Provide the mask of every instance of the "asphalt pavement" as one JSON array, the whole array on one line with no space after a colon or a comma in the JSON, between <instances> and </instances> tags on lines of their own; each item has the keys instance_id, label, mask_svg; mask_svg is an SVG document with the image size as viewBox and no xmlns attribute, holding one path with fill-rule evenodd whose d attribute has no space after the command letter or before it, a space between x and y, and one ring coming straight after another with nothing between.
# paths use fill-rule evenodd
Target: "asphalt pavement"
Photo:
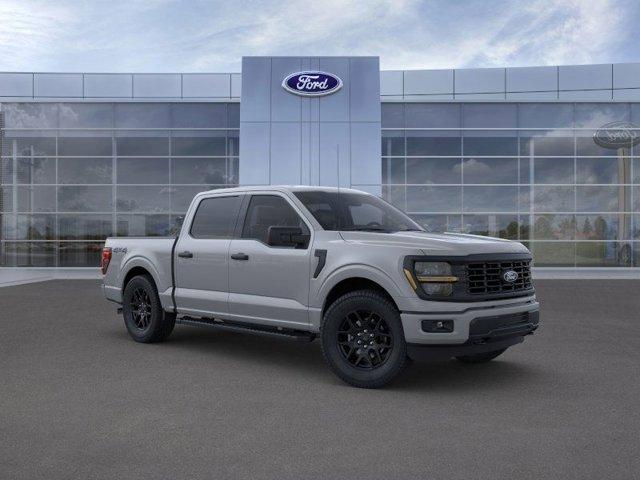
<instances>
[{"instance_id":1,"label":"asphalt pavement","mask_svg":"<svg viewBox=\"0 0 640 480\"><path fill-rule=\"evenodd\" d=\"M21 479L321 479L625 479L640 478L640 280L537 281L542 325L537 333L490 364L469 365L456 362L412 363L397 381L383 390L361 390L344 385L325 368L317 341L309 344L178 325L167 343L142 346L129 339L115 305L102 299L98 281L79 280L49 282L0 288L0 479Z\"/></svg>"}]
</instances>

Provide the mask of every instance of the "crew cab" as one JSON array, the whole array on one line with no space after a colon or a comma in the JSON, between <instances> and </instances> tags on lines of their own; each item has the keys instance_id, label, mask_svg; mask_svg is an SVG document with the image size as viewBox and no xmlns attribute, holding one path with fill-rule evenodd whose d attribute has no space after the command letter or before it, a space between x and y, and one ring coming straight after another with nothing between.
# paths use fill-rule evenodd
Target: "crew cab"
<instances>
[{"instance_id":1,"label":"crew cab","mask_svg":"<svg viewBox=\"0 0 640 480\"><path fill-rule=\"evenodd\" d=\"M378 197L358 190L300 186L261 186L213 190L195 195L176 237L108 238L102 253L103 292L107 299L120 304L126 328L135 341L145 343L164 341L177 323L309 341L319 337L323 355L332 372L351 385L368 388L381 387L399 374L409 358L454 359L475 364L491 360L535 331L540 319L531 273L531 253L520 243L501 239L453 233L431 234L398 209Z\"/></svg>"}]
</instances>

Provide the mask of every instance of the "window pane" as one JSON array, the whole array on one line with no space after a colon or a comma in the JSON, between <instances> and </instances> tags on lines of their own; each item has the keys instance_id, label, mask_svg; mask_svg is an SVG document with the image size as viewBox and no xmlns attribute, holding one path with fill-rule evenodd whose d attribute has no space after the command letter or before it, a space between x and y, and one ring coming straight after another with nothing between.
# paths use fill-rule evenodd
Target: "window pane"
<instances>
[{"instance_id":1,"label":"window pane","mask_svg":"<svg viewBox=\"0 0 640 480\"><path fill-rule=\"evenodd\" d=\"M405 128L404 117L404 104L400 103L381 103L381 118L382 128Z\"/></svg>"},{"instance_id":2,"label":"window pane","mask_svg":"<svg viewBox=\"0 0 640 480\"><path fill-rule=\"evenodd\" d=\"M533 231L533 238L537 240L571 240L575 239L576 223L575 215L533 215L534 226Z\"/></svg>"},{"instance_id":3,"label":"window pane","mask_svg":"<svg viewBox=\"0 0 640 480\"><path fill-rule=\"evenodd\" d=\"M519 124L520 128L569 128L573 127L573 104L547 104L535 103L529 104L525 103L519 105Z\"/></svg>"},{"instance_id":4,"label":"window pane","mask_svg":"<svg viewBox=\"0 0 640 480\"><path fill-rule=\"evenodd\" d=\"M594 140L594 131L580 131L576 133L576 149L577 155L592 156L619 156L619 149L600 146ZM630 142L626 149L630 149Z\"/></svg>"},{"instance_id":5,"label":"window pane","mask_svg":"<svg viewBox=\"0 0 640 480\"><path fill-rule=\"evenodd\" d=\"M117 215L117 236L166 236L170 234L171 224L169 215L161 215L155 214L149 215L135 214Z\"/></svg>"},{"instance_id":6,"label":"window pane","mask_svg":"<svg viewBox=\"0 0 640 480\"><path fill-rule=\"evenodd\" d=\"M51 133L42 133L42 135L52 135L50 136L37 136L39 132L33 132L34 136L21 136L17 137L11 136L6 136L2 142L2 154L11 157L14 153L18 156L23 156L28 157L54 155L56 154L56 140ZM25 132L20 132L19 135L25 135Z\"/></svg>"},{"instance_id":7,"label":"window pane","mask_svg":"<svg viewBox=\"0 0 640 480\"><path fill-rule=\"evenodd\" d=\"M444 104L434 103L430 104L426 103L405 103L406 128L460 128L460 104Z\"/></svg>"},{"instance_id":8,"label":"window pane","mask_svg":"<svg viewBox=\"0 0 640 480\"><path fill-rule=\"evenodd\" d=\"M249 238L258 240L267 244L268 236L268 230L270 226L300 227L303 231L308 233L308 229L305 224L295 210L282 197L270 195L252 195L243 228L242 234L242 238Z\"/></svg>"},{"instance_id":9,"label":"window pane","mask_svg":"<svg viewBox=\"0 0 640 480\"><path fill-rule=\"evenodd\" d=\"M21 186L17 188L17 211L26 213L31 212L50 212L55 211L55 186Z\"/></svg>"},{"instance_id":10,"label":"window pane","mask_svg":"<svg viewBox=\"0 0 640 480\"><path fill-rule=\"evenodd\" d=\"M146 136L140 136L138 137L120 137L116 138L117 146L117 154L120 156L167 156L169 153L169 142L168 137L160 136L156 137Z\"/></svg>"},{"instance_id":11,"label":"window pane","mask_svg":"<svg viewBox=\"0 0 640 480\"><path fill-rule=\"evenodd\" d=\"M594 214L590 215L577 215L577 233L576 238L579 240L626 240L631 238L631 230L630 226L631 220L630 215L620 214L613 215L607 214Z\"/></svg>"},{"instance_id":12,"label":"window pane","mask_svg":"<svg viewBox=\"0 0 640 480\"><path fill-rule=\"evenodd\" d=\"M476 103L464 104L463 115L464 113L464 127L469 128L513 128L517 127L517 105L511 104L494 104Z\"/></svg>"},{"instance_id":13,"label":"window pane","mask_svg":"<svg viewBox=\"0 0 640 480\"><path fill-rule=\"evenodd\" d=\"M506 156L518 154L518 139L513 132L507 132L503 135L497 135L491 132L466 132L463 141L463 150L465 155L490 156ZM507 133L512 136L506 135Z\"/></svg>"},{"instance_id":14,"label":"window pane","mask_svg":"<svg viewBox=\"0 0 640 480\"><path fill-rule=\"evenodd\" d=\"M228 121L228 127L233 128L240 128L240 103L227 103Z\"/></svg>"},{"instance_id":15,"label":"window pane","mask_svg":"<svg viewBox=\"0 0 640 480\"><path fill-rule=\"evenodd\" d=\"M109 214L76 214L72 215L58 215L59 235L59 239L70 240L103 240L107 237L113 235L112 222L112 216Z\"/></svg>"},{"instance_id":16,"label":"window pane","mask_svg":"<svg viewBox=\"0 0 640 480\"><path fill-rule=\"evenodd\" d=\"M58 108L57 104L47 103L2 103L2 111L4 115L6 128L57 128Z\"/></svg>"},{"instance_id":17,"label":"window pane","mask_svg":"<svg viewBox=\"0 0 640 480\"><path fill-rule=\"evenodd\" d=\"M405 158L382 158L382 184L402 184L406 183L405 172Z\"/></svg>"},{"instance_id":18,"label":"window pane","mask_svg":"<svg viewBox=\"0 0 640 480\"><path fill-rule=\"evenodd\" d=\"M71 242L61 242L59 245L59 267L96 267L100 265L101 258L101 254L104 243L93 243Z\"/></svg>"},{"instance_id":19,"label":"window pane","mask_svg":"<svg viewBox=\"0 0 640 480\"><path fill-rule=\"evenodd\" d=\"M518 212L518 187L493 187L465 186L463 191L464 195L464 212Z\"/></svg>"},{"instance_id":20,"label":"window pane","mask_svg":"<svg viewBox=\"0 0 640 480\"><path fill-rule=\"evenodd\" d=\"M200 192L214 189L216 187L209 185L202 185L204 186L184 187L179 187L171 186L171 213L184 214L187 210L196 194Z\"/></svg>"},{"instance_id":21,"label":"window pane","mask_svg":"<svg viewBox=\"0 0 640 480\"><path fill-rule=\"evenodd\" d=\"M411 186L407 188L407 211L414 213L429 213L448 212L455 213L461 211L462 195L462 187L450 186L443 187L433 186L417 187Z\"/></svg>"},{"instance_id":22,"label":"window pane","mask_svg":"<svg viewBox=\"0 0 640 480\"><path fill-rule=\"evenodd\" d=\"M51 214L46 215L17 215L17 228L13 235L13 239L24 240L55 240L55 215Z\"/></svg>"},{"instance_id":23,"label":"window pane","mask_svg":"<svg viewBox=\"0 0 640 480\"><path fill-rule=\"evenodd\" d=\"M9 212L13 211L13 187L2 186L0 189L0 212Z\"/></svg>"},{"instance_id":24,"label":"window pane","mask_svg":"<svg viewBox=\"0 0 640 480\"><path fill-rule=\"evenodd\" d=\"M172 158L172 178L174 184L219 184L223 185L228 183L226 171L226 159L222 158L211 159L203 158Z\"/></svg>"},{"instance_id":25,"label":"window pane","mask_svg":"<svg viewBox=\"0 0 640 480\"><path fill-rule=\"evenodd\" d=\"M232 156L239 156L239 130L228 130L227 133L227 155Z\"/></svg>"},{"instance_id":26,"label":"window pane","mask_svg":"<svg viewBox=\"0 0 640 480\"><path fill-rule=\"evenodd\" d=\"M195 214L191 229L191 235L196 238L232 238L236 222L241 199L240 195L231 197L208 198L201 201Z\"/></svg>"},{"instance_id":27,"label":"window pane","mask_svg":"<svg viewBox=\"0 0 640 480\"><path fill-rule=\"evenodd\" d=\"M169 158L125 158L119 157L117 160L117 182L120 184L169 184Z\"/></svg>"},{"instance_id":28,"label":"window pane","mask_svg":"<svg viewBox=\"0 0 640 480\"><path fill-rule=\"evenodd\" d=\"M176 136L172 138L172 155L198 156L222 156L226 155L225 145L226 143L225 132L220 133L212 133L207 136L180 137Z\"/></svg>"},{"instance_id":29,"label":"window pane","mask_svg":"<svg viewBox=\"0 0 640 480\"><path fill-rule=\"evenodd\" d=\"M458 158L409 158L407 161L407 183L412 184L462 184L462 161Z\"/></svg>"},{"instance_id":30,"label":"window pane","mask_svg":"<svg viewBox=\"0 0 640 480\"><path fill-rule=\"evenodd\" d=\"M176 128L227 128L227 104L223 103L209 103L205 104L193 103L177 103L171 105L172 115L172 126Z\"/></svg>"},{"instance_id":31,"label":"window pane","mask_svg":"<svg viewBox=\"0 0 640 480\"><path fill-rule=\"evenodd\" d=\"M552 266L559 267L573 267L575 264L575 243L571 242L531 242L530 247L536 267Z\"/></svg>"},{"instance_id":32,"label":"window pane","mask_svg":"<svg viewBox=\"0 0 640 480\"><path fill-rule=\"evenodd\" d=\"M382 185L382 198L386 200L389 203L403 211L407 211L406 204L406 186L394 186ZM362 188L359 189L363 190Z\"/></svg>"},{"instance_id":33,"label":"window pane","mask_svg":"<svg viewBox=\"0 0 640 480\"><path fill-rule=\"evenodd\" d=\"M58 142L58 155L63 156L112 156L112 141L111 137L88 137L59 137Z\"/></svg>"},{"instance_id":34,"label":"window pane","mask_svg":"<svg viewBox=\"0 0 640 480\"><path fill-rule=\"evenodd\" d=\"M577 242L576 247L576 260L577 266L588 267L631 267L631 243L609 242Z\"/></svg>"},{"instance_id":35,"label":"window pane","mask_svg":"<svg viewBox=\"0 0 640 480\"><path fill-rule=\"evenodd\" d=\"M404 131L386 131L382 130L382 146L381 148L382 156L401 156L405 155L405 148Z\"/></svg>"},{"instance_id":36,"label":"window pane","mask_svg":"<svg viewBox=\"0 0 640 480\"><path fill-rule=\"evenodd\" d=\"M534 210L537 212L575 212L575 187L534 186Z\"/></svg>"},{"instance_id":37,"label":"window pane","mask_svg":"<svg viewBox=\"0 0 640 480\"><path fill-rule=\"evenodd\" d=\"M111 128L113 125L113 105L109 103L60 103L59 122L61 128L76 128L80 127L101 128Z\"/></svg>"},{"instance_id":38,"label":"window pane","mask_svg":"<svg viewBox=\"0 0 640 480\"><path fill-rule=\"evenodd\" d=\"M414 156L459 156L461 153L461 139L458 132L437 131L439 132L407 131L406 133L407 155Z\"/></svg>"},{"instance_id":39,"label":"window pane","mask_svg":"<svg viewBox=\"0 0 640 480\"><path fill-rule=\"evenodd\" d=\"M111 212L113 208L113 195L111 186L68 186L64 187L58 187L58 211L63 212Z\"/></svg>"},{"instance_id":40,"label":"window pane","mask_svg":"<svg viewBox=\"0 0 640 480\"><path fill-rule=\"evenodd\" d=\"M56 183L55 179L56 173L56 162L54 158L29 158L21 157L16 159L17 167L17 179L18 183L29 184L52 184Z\"/></svg>"},{"instance_id":41,"label":"window pane","mask_svg":"<svg viewBox=\"0 0 640 480\"><path fill-rule=\"evenodd\" d=\"M620 121L625 122L630 122L630 111L629 104L621 103L577 103L575 106L575 124L576 128L589 128L587 127L599 128L608 123Z\"/></svg>"},{"instance_id":42,"label":"window pane","mask_svg":"<svg viewBox=\"0 0 640 480\"><path fill-rule=\"evenodd\" d=\"M58 183L65 184L112 184L112 158L58 158Z\"/></svg>"},{"instance_id":43,"label":"window pane","mask_svg":"<svg viewBox=\"0 0 640 480\"><path fill-rule=\"evenodd\" d=\"M508 239L517 240L519 227L517 215L464 215L463 220L463 232L470 234L488 236Z\"/></svg>"},{"instance_id":44,"label":"window pane","mask_svg":"<svg viewBox=\"0 0 640 480\"><path fill-rule=\"evenodd\" d=\"M629 197L628 187L620 186L578 186L576 196L577 211L588 212L602 212L625 211L631 211L630 196Z\"/></svg>"},{"instance_id":45,"label":"window pane","mask_svg":"<svg viewBox=\"0 0 640 480\"><path fill-rule=\"evenodd\" d=\"M574 137L569 133L565 136L559 136L550 132L522 132L520 138L520 155L527 156L574 156Z\"/></svg>"},{"instance_id":46,"label":"window pane","mask_svg":"<svg viewBox=\"0 0 640 480\"><path fill-rule=\"evenodd\" d=\"M147 212L151 213L158 212L169 212L170 208L170 187L158 186L117 186L117 192L116 209L120 212Z\"/></svg>"},{"instance_id":47,"label":"window pane","mask_svg":"<svg viewBox=\"0 0 640 480\"><path fill-rule=\"evenodd\" d=\"M118 128L166 128L170 126L170 117L169 104L155 103L137 103L135 104L115 103L115 126Z\"/></svg>"},{"instance_id":48,"label":"window pane","mask_svg":"<svg viewBox=\"0 0 640 480\"><path fill-rule=\"evenodd\" d=\"M574 184L574 158L534 158L534 182L537 184Z\"/></svg>"},{"instance_id":49,"label":"window pane","mask_svg":"<svg viewBox=\"0 0 640 480\"><path fill-rule=\"evenodd\" d=\"M518 184L518 158L465 158L462 163L464 184Z\"/></svg>"},{"instance_id":50,"label":"window pane","mask_svg":"<svg viewBox=\"0 0 640 480\"><path fill-rule=\"evenodd\" d=\"M602 184L611 183L623 183L624 179L628 179L631 177L630 168L630 159L625 157L621 158L605 157L603 158L578 158L576 164L577 183L598 183Z\"/></svg>"},{"instance_id":51,"label":"window pane","mask_svg":"<svg viewBox=\"0 0 640 480\"><path fill-rule=\"evenodd\" d=\"M7 267L51 267L55 266L56 254L56 244L52 242L20 243L9 242L2 244L3 255L1 265Z\"/></svg>"},{"instance_id":52,"label":"window pane","mask_svg":"<svg viewBox=\"0 0 640 480\"><path fill-rule=\"evenodd\" d=\"M461 232L462 229L461 224L461 217L459 214L447 215L414 215L416 214L410 216L428 231L433 233L454 232Z\"/></svg>"}]
</instances>

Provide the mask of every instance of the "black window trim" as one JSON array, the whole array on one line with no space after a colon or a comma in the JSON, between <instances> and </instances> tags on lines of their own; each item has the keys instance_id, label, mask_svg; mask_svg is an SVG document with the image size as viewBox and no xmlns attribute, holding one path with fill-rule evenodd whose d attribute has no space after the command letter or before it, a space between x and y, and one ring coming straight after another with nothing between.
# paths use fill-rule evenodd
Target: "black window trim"
<instances>
[{"instance_id":1,"label":"black window trim","mask_svg":"<svg viewBox=\"0 0 640 480\"><path fill-rule=\"evenodd\" d=\"M309 231L310 236L309 241L306 247L298 249L308 251L313 241L313 235L314 229L310 224L308 220L297 205L285 194L279 191L251 191L245 193L236 224L234 239L252 240L262 244L269 248L278 249L296 249L296 247L278 247L269 245L259 239L251 238L243 238L242 233L251 200L254 196L276 196L282 198L294 211L303 221Z\"/></svg>"},{"instance_id":2,"label":"black window trim","mask_svg":"<svg viewBox=\"0 0 640 480\"><path fill-rule=\"evenodd\" d=\"M188 234L190 238L198 240L230 240L234 238L237 230L238 220L243 208L244 194L237 192L239 193L234 193L215 195L201 197L190 220ZM227 197L239 197L240 204L236 213L235 223L228 236L224 237L212 236L195 236L192 232L193 227L198 212L201 206L204 201L219 198L225 198Z\"/></svg>"}]
</instances>

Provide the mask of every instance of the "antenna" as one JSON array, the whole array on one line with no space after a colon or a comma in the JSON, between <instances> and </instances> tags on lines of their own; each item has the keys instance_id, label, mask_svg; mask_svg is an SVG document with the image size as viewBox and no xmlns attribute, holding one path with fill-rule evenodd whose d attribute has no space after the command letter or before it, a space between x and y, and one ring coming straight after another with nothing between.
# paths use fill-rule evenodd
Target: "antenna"
<instances>
[{"instance_id":1,"label":"antenna","mask_svg":"<svg viewBox=\"0 0 640 480\"><path fill-rule=\"evenodd\" d=\"M340 193L340 147L338 143L336 144L337 150L337 181L338 193Z\"/></svg>"}]
</instances>

